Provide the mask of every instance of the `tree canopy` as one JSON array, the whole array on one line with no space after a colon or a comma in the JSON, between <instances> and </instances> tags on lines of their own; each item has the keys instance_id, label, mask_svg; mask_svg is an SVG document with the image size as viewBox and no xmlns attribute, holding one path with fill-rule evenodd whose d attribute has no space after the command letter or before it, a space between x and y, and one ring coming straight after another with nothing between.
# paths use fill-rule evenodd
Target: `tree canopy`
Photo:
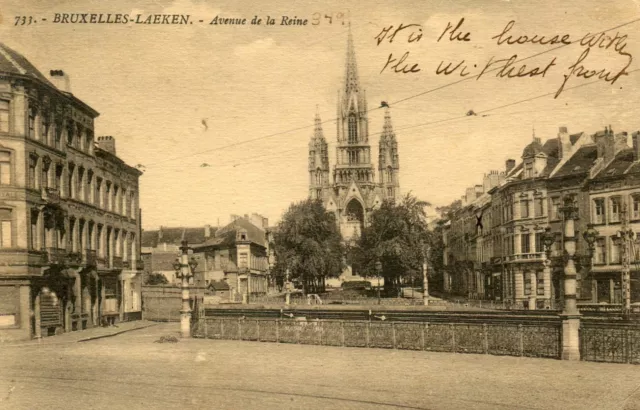
<instances>
[{"instance_id":1,"label":"tree canopy","mask_svg":"<svg viewBox=\"0 0 640 410\"><path fill-rule=\"evenodd\" d=\"M344 268L344 249L341 236L333 213L327 211L319 200L308 199L301 202L292 204L285 213L274 234L274 245L276 256L276 275L283 277L287 268L290 272L290 279L298 281L303 285L305 292L317 292L323 290L326 277L338 277Z\"/></svg>"},{"instance_id":2,"label":"tree canopy","mask_svg":"<svg viewBox=\"0 0 640 410\"><path fill-rule=\"evenodd\" d=\"M428 228L425 207L430 206L428 202L420 200L410 193L397 202L385 200L379 209L373 211L370 215L368 226L364 229L361 236L355 245L349 249L350 253L349 259L360 267L361 273L367 276L378 276L376 269L376 262L380 261L382 269L381 276L385 277L385 287L389 289L399 286L402 280L421 276L423 261L428 248L434 239Z\"/></svg>"}]
</instances>

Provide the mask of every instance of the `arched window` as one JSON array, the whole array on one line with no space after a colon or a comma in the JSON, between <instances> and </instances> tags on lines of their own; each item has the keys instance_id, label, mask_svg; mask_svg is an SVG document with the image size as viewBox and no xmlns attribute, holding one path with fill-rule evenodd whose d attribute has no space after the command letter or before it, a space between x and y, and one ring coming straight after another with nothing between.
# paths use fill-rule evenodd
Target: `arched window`
<instances>
[{"instance_id":1,"label":"arched window","mask_svg":"<svg viewBox=\"0 0 640 410\"><path fill-rule=\"evenodd\" d=\"M360 202L356 199L352 199L348 204L346 208L346 214L348 221L358 222L363 225L364 221L364 210Z\"/></svg>"},{"instance_id":2,"label":"arched window","mask_svg":"<svg viewBox=\"0 0 640 410\"><path fill-rule=\"evenodd\" d=\"M358 138L357 131L357 122L355 114L350 114L348 120L348 142L351 143L356 143Z\"/></svg>"},{"instance_id":3,"label":"arched window","mask_svg":"<svg viewBox=\"0 0 640 410\"><path fill-rule=\"evenodd\" d=\"M391 166L388 166L386 170L386 174L387 182L391 183L392 181L393 183L393 175Z\"/></svg>"},{"instance_id":4,"label":"arched window","mask_svg":"<svg viewBox=\"0 0 640 410\"><path fill-rule=\"evenodd\" d=\"M322 185L322 172L320 168L319 167L316 171L316 185L318 186Z\"/></svg>"},{"instance_id":5,"label":"arched window","mask_svg":"<svg viewBox=\"0 0 640 410\"><path fill-rule=\"evenodd\" d=\"M34 138L36 138L35 127L36 117L37 111L35 107L30 107L28 117L28 133L29 137Z\"/></svg>"}]
</instances>

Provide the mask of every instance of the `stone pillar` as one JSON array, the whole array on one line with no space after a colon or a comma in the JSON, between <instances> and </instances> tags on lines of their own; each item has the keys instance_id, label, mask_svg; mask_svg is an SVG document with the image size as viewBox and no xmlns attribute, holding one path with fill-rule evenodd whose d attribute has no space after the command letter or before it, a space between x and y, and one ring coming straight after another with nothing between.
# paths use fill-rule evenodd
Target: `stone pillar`
<instances>
[{"instance_id":1,"label":"stone pillar","mask_svg":"<svg viewBox=\"0 0 640 410\"><path fill-rule=\"evenodd\" d=\"M81 277L77 273L74 283L75 302L74 305L74 313L79 314L83 313L83 305Z\"/></svg>"},{"instance_id":2,"label":"stone pillar","mask_svg":"<svg viewBox=\"0 0 640 410\"><path fill-rule=\"evenodd\" d=\"M537 272L533 270L531 271L530 272L530 283L529 306L529 310L534 310L536 309L537 297Z\"/></svg>"},{"instance_id":3,"label":"stone pillar","mask_svg":"<svg viewBox=\"0 0 640 410\"><path fill-rule=\"evenodd\" d=\"M41 331L41 293L39 287L38 288L34 288L37 293L35 297L34 306L35 327L34 332L35 330L34 338L42 338Z\"/></svg>"},{"instance_id":4,"label":"stone pillar","mask_svg":"<svg viewBox=\"0 0 640 410\"><path fill-rule=\"evenodd\" d=\"M609 303L615 303L615 283L614 279L609 279Z\"/></svg>"},{"instance_id":5,"label":"stone pillar","mask_svg":"<svg viewBox=\"0 0 640 410\"><path fill-rule=\"evenodd\" d=\"M546 260L545 267L543 272L544 288L544 292L545 308L548 309L551 307L551 274L550 261Z\"/></svg>"},{"instance_id":6,"label":"stone pillar","mask_svg":"<svg viewBox=\"0 0 640 410\"><path fill-rule=\"evenodd\" d=\"M21 329L30 335L31 335L31 290L29 285L21 285L19 288L19 298L20 302L19 317L20 322L19 324Z\"/></svg>"},{"instance_id":7,"label":"stone pillar","mask_svg":"<svg viewBox=\"0 0 640 410\"><path fill-rule=\"evenodd\" d=\"M564 309L561 316L563 320L563 330L562 341L563 345L562 356L562 360L580 360L579 336L580 320L580 315L577 308L576 291L576 278L577 274L574 261L574 257L576 250L576 244L574 220L577 215L577 208L573 203L573 199L566 199L563 211L565 215L564 232L564 244L566 256L566 262L564 270Z\"/></svg>"},{"instance_id":8,"label":"stone pillar","mask_svg":"<svg viewBox=\"0 0 640 410\"><path fill-rule=\"evenodd\" d=\"M516 303L519 302L524 299L525 295L524 294L524 275L522 270L516 268L514 270L515 292L515 298Z\"/></svg>"}]
</instances>

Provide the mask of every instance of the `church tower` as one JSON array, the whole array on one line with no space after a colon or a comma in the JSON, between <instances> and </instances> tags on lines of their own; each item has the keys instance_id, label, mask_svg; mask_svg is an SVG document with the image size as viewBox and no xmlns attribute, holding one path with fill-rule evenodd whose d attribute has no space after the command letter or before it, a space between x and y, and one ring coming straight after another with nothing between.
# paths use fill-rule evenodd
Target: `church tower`
<instances>
[{"instance_id":1,"label":"church tower","mask_svg":"<svg viewBox=\"0 0 640 410\"><path fill-rule=\"evenodd\" d=\"M361 189L372 190L375 184L374 177L374 168L371 162L371 150L369 142L367 104L365 93L360 87L352 35L349 29L344 84L344 89L338 92L336 163L334 167L334 181L339 195L344 193L354 181Z\"/></svg>"},{"instance_id":2,"label":"church tower","mask_svg":"<svg viewBox=\"0 0 640 410\"><path fill-rule=\"evenodd\" d=\"M399 167L398 148L395 134L392 125L389 109L387 106L385 113L383 129L379 141L379 157L378 161L379 181L384 199L396 199L399 194Z\"/></svg>"},{"instance_id":3,"label":"church tower","mask_svg":"<svg viewBox=\"0 0 640 410\"><path fill-rule=\"evenodd\" d=\"M315 199L323 199L330 188L330 176L328 152L328 145L323 134L322 123L318 112L316 111L314 132L309 143L309 167L310 185L309 197Z\"/></svg>"}]
</instances>

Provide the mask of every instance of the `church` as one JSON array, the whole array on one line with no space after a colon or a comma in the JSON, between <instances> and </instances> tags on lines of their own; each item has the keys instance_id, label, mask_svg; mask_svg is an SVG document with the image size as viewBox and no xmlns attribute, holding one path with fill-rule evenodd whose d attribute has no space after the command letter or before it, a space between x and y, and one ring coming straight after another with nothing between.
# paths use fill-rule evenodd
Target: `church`
<instances>
[{"instance_id":1,"label":"church","mask_svg":"<svg viewBox=\"0 0 640 410\"><path fill-rule=\"evenodd\" d=\"M337 134L335 162L331 178L327 141L324 136L321 117L316 112L314 132L309 143L309 194L311 198L321 200L327 210L334 212L343 238L346 242L355 239L367 223L371 212L382 204L385 199L395 199L399 197L399 161L397 140L393 130L388 105L385 109L384 123L379 139L378 166L377 177L373 163L369 135L368 115L371 110L368 109L365 90L360 87L355 53L351 31L349 29L343 88L338 92L337 111Z\"/></svg>"}]
</instances>

